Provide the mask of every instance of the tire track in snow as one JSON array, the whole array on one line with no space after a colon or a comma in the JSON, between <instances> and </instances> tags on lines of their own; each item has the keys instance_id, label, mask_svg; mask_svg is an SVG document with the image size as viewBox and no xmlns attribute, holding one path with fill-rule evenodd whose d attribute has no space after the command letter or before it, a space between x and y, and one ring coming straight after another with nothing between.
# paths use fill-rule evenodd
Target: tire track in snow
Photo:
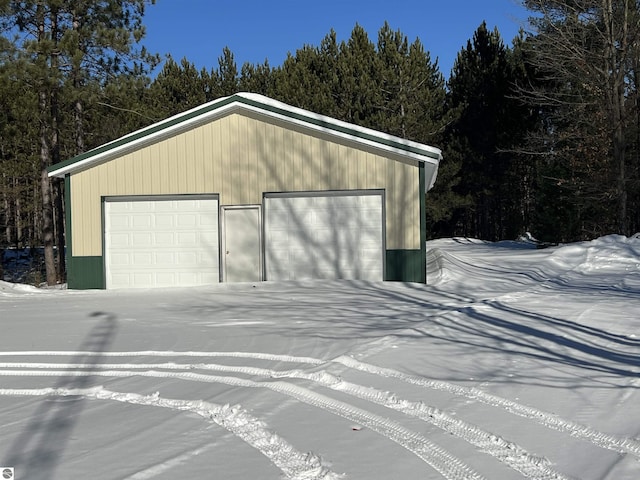
<instances>
[{"instance_id":1,"label":"tire track in snow","mask_svg":"<svg viewBox=\"0 0 640 480\"><path fill-rule=\"evenodd\" d=\"M628 453L640 458L640 441L633 438L622 437L601 432L589 426L561 418L554 414L521 404L483 391L473 387L467 387L414 375L406 374L400 371L363 362L348 356L341 356L331 361L353 369L380 376L398 379L407 383L416 385L435 390L443 391L456 395L479 401L491 406L501 408L515 415L535 421L544 426L557 431L569 433L570 436L586 440L601 448L623 453Z\"/></svg>"},{"instance_id":2,"label":"tire track in snow","mask_svg":"<svg viewBox=\"0 0 640 480\"><path fill-rule=\"evenodd\" d=\"M172 410L192 412L212 421L237 436L271 460L289 480L336 480L342 478L323 465L320 458L310 453L301 453L281 437L269 431L264 423L252 416L245 410L238 406L220 405L203 401L180 400L160 397L158 393L151 395L144 395L111 391L100 387L82 389L51 388L35 389L0 389L0 396L80 396L88 399L107 400L130 404L167 408Z\"/></svg>"},{"instance_id":3,"label":"tire track in snow","mask_svg":"<svg viewBox=\"0 0 640 480\"><path fill-rule=\"evenodd\" d=\"M419 376L407 374L396 370L367 363L345 355L328 361L314 358L250 352L193 352L159 351L108 352L100 353L95 352L51 351L21 351L19 352L0 352L0 356L72 356L79 353L109 357L135 357L153 355L164 357L228 357L261 359L313 365L321 365L331 363L338 363L348 368L383 377L393 378L429 389L442 391L481 402L494 407L501 408L512 414L532 420L550 429L567 433L573 437L582 439L602 448L622 453L629 453L640 459L640 441L634 438L623 437L601 432L589 426L559 417L551 413L515 402L505 398L490 394L473 387L467 387Z\"/></svg>"},{"instance_id":4,"label":"tire track in snow","mask_svg":"<svg viewBox=\"0 0 640 480\"><path fill-rule=\"evenodd\" d=\"M364 426L373 431L400 445L421 459L448 480L484 480L484 477L467 465L461 460L434 443L421 434L406 428L396 422L352 405L283 381L261 382L237 377L210 375L187 372L146 370L142 371L130 370L101 370L85 371L53 370L3 370L0 374L6 376L75 376L128 377L137 376L161 378L172 378L191 381L225 384L238 387L265 388L289 396L309 405L319 408Z\"/></svg>"},{"instance_id":5,"label":"tire track in snow","mask_svg":"<svg viewBox=\"0 0 640 480\"><path fill-rule=\"evenodd\" d=\"M91 357L190 357L216 358L219 357L242 358L247 358L263 360L320 365L327 361L309 357L274 354L255 352L232 352L188 351L161 351L149 350L147 351L130 351L108 352L84 351L28 351L0 352L0 357L13 356L50 356Z\"/></svg>"},{"instance_id":6,"label":"tire track in snow","mask_svg":"<svg viewBox=\"0 0 640 480\"><path fill-rule=\"evenodd\" d=\"M101 369L136 370L140 369L207 370L273 378L298 378L312 381L326 387L400 412L407 415L416 417L474 445L481 451L495 457L504 464L530 478L541 480L568 480L568 478L553 469L547 459L534 456L521 447L477 426L451 416L440 410L422 403L397 398L395 394L345 381L325 371L313 372L309 373L301 370L290 370L282 371L244 366L233 366L214 364L191 364L161 363L159 364L100 364L96 367ZM96 369L95 364L10 363L0 363L0 368L35 368Z\"/></svg>"}]
</instances>

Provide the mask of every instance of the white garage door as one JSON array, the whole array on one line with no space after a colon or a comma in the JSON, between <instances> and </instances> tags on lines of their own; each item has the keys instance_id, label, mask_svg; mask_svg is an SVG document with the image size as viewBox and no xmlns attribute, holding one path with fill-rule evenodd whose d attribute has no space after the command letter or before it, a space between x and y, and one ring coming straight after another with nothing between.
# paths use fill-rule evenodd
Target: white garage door
<instances>
[{"instance_id":1,"label":"white garage door","mask_svg":"<svg viewBox=\"0 0 640 480\"><path fill-rule=\"evenodd\" d=\"M265 197L265 263L267 280L317 279L359 279L375 281L383 280L384 234L383 194L377 191L362 193L343 193L303 196L274 194Z\"/></svg>"},{"instance_id":2,"label":"white garage door","mask_svg":"<svg viewBox=\"0 0 640 480\"><path fill-rule=\"evenodd\" d=\"M218 198L199 196L183 197L156 197L113 199L105 200L105 263L107 288L137 288L202 285L219 282L218 211Z\"/></svg>"}]
</instances>

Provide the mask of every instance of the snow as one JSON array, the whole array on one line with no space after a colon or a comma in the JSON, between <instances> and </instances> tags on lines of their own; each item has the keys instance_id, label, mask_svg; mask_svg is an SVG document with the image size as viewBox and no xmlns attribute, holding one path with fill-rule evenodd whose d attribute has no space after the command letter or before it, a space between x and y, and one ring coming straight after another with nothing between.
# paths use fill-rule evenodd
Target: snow
<instances>
[{"instance_id":1,"label":"snow","mask_svg":"<svg viewBox=\"0 0 640 480\"><path fill-rule=\"evenodd\" d=\"M0 429L0 466L15 468L15 479L172 479L176 478L275 479L541 479L628 480L640 478L640 238L611 235L592 241L537 249L535 239L493 243L460 237L428 242L428 285L338 281L241 284L223 284L198 288L132 291L79 291L43 289L0 281Z\"/></svg>"}]
</instances>

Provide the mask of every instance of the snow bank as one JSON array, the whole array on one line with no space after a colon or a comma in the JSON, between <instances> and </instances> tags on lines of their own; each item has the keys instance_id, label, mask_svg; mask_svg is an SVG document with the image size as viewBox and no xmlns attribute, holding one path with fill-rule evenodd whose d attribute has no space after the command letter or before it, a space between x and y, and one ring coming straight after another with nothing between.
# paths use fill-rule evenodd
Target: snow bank
<instances>
[{"instance_id":1,"label":"snow bank","mask_svg":"<svg viewBox=\"0 0 640 480\"><path fill-rule=\"evenodd\" d=\"M558 248L553 254L551 260L559 266L569 269L574 269L583 273L587 273L602 270L614 270L622 272L640 272L640 236L627 237L620 235L609 235L590 241L572 244Z\"/></svg>"}]
</instances>

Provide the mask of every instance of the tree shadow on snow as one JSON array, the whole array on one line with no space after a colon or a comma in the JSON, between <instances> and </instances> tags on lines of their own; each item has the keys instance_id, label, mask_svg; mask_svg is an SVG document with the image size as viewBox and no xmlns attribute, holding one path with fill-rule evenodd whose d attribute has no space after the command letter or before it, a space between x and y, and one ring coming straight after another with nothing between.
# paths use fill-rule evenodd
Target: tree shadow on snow
<instances>
[{"instance_id":1,"label":"tree shadow on snow","mask_svg":"<svg viewBox=\"0 0 640 480\"><path fill-rule=\"evenodd\" d=\"M86 400L80 396L49 397L40 401L39 406L20 435L15 439L2 461L2 465L15 467L16 477L33 480L47 480L53 478L72 432L82 412ZM91 367L98 364L101 360L99 356L83 354L83 352L106 352L115 337L117 328L116 317L112 313L94 312L89 316L100 319L87 335L79 346L77 353L69 362L87 364ZM90 387L95 380L90 376L62 376L52 388L59 389L82 389Z\"/></svg>"},{"instance_id":2,"label":"tree shadow on snow","mask_svg":"<svg viewBox=\"0 0 640 480\"><path fill-rule=\"evenodd\" d=\"M588 386L598 380L611 386L628 386L622 379L640 377L640 340L610 331L603 327L579 323L573 320L530 311L494 300L475 300L462 294L437 291L431 287L417 284L397 284L355 281L351 282L321 282L295 285L290 295L272 294L276 290L287 291L287 284L269 286L262 299L260 288L250 291L252 306L233 301L219 305L214 302L191 306L204 317L225 317L255 319L256 311L269 311L268 318L282 318L282 326L251 326L256 335L271 334L294 337L304 335L329 340L357 339L374 341L386 335L400 339L421 339L451 346L458 354L469 356L490 352L499 353L498 359L503 361L530 358L550 368L536 368L536 376L524 379L525 372L518 372L517 377L528 383L545 384L544 373L558 372L557 365L571 366L564 374L572 376L573 385L577 385L581 377L588 379ZM496 372L504 371L504 365L495 365ZM290 322L285 319L305 319L310 321Z\"/></svg>"}]
</instances>

